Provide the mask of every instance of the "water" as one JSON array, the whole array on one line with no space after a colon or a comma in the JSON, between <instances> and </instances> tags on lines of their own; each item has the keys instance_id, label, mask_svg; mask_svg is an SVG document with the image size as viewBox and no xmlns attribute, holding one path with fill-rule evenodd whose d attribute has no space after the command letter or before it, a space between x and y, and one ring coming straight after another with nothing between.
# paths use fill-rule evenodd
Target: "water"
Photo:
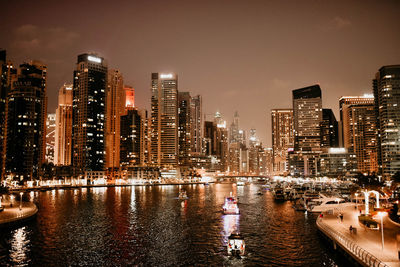
<instances>
[{"instance_id":1,"label":"water","mask_svg":"<svg viewBox=\"0 0 400 267\"><path fill-rule=\"evenodd\" d=\"M337 266L343 265L318 235L315 225L315 215L294 211L290 202L276 203L269 192L259 195L260 185L252 184L237 188L235 184L213 184L208 186L202 185L98 188L84 189L59 190L26 193L25 197L35 202L39 208L38 216L34 221L16 229L2 230L0 241L4 248L0 253L0 265L18 266L35 265L70 266L125 266L129 265L150 266L300 266ZM241 259L231 259L227 257L226 246L227 238L233 230L241 231L246 243L246 256ZM225 198L231 191L239 197L240 215L224 215L220 212ZM187 191L189 199L185 201L176 200L180 187Z\"/></svg>"}]
</instances>

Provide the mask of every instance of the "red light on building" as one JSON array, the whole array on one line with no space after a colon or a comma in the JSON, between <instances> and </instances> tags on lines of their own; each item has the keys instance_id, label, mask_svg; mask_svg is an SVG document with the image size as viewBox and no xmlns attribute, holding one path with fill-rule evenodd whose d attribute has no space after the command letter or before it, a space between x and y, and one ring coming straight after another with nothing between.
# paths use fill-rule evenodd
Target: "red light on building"
<instances>
[{"instance_id":1,"label":"red light on building","mask_svg":"<svg viewBox=\"0 0 400 267\"><path fill-rule=\"evenodd\" d=\"M125 107L130 108L136 107L135 106L135 89L133 87L129 86L125 86L124 88L126 95Z\"/></svg>"}]
</instances>

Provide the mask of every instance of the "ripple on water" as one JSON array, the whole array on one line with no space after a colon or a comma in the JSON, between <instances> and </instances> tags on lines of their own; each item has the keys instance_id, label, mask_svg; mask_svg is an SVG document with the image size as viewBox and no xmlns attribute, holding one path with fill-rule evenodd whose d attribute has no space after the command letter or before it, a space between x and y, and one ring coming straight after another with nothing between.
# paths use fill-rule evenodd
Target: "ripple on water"
<instances>
[{"instance_id":1,"label":"ripple on water","mask_svg":"<svg viewBox=\"0 0 400 267\"><path fill-rule=\"evenodd\" d=\"M222 215L221 209L224 199L231 192L235 192L235 187L230 184L214 184L207 186L200 185L182 186L190 198L183 202L177 199L179 188L174 186L160 187L131 187L78 190L64 190L62 194L44 192L30 196L39 206L37 221L26 226L3 233L0 238L5 247L6 257L0 257L0 265L21 266L27 265L122 266L141 264L145 266L253 266L257 265L270 266L336 266L336 259L323 244L316 233L315 218L293 210L290 203L275 203L269 191L259 196L260 186L255 184L238 189L241 215ZM246 240L246 256L241 259L232 259L226 256L226 246L227 238L233 230L239 230Z\"/></svg>"}]
</instances>

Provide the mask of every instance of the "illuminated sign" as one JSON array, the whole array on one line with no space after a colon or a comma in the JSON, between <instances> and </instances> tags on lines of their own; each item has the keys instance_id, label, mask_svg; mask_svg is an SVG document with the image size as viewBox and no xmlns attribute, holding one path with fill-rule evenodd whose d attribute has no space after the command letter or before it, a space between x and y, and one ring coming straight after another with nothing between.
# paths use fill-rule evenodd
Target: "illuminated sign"
<instances>
[{"instance_id":1,"label":"illuminated sign","mask_svg":"<svg viewBox=\"0 0 400 267\"><path fill-rule=\"evenodd\" d=\"M93 62L100 63L101 63L101 58L96 57L92 56L88 56L88 60Z\"/></svg>"},{"instance_id":2,"label":"illuminated sign","mask_svg":"<svg viewBox=\"0 0 400 267\"><path fill-rule=\"evenodd\" d=\"M329 153L334 154L346 153L346 148L329 148Z\"/></svg>"},{"instance_id":3,"label":"illuminated sign","mask_svg":"<svg viewBox=\"0 0 400 267\"><path fill-rule=\"evenodd\" d=\"M160 78L163 79L169 79L173 78L173 74L160 74Z\"/></svg>"}]
</instances>

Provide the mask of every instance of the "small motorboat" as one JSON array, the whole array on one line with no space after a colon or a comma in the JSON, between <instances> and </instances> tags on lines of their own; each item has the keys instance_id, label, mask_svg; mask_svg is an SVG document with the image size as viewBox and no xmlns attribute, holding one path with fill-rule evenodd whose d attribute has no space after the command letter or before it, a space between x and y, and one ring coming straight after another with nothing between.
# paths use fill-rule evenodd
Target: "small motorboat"
<instances>
[{"instance_id":1,"label":"small motorboat","mask_svg":"<svg viewBox=\"0 0 400 267\"><path fill-rule=\"evenodd\" d=\"M239 181L235 184L238 186L243 186L246 184L244 182L240 181Z\"/></svg>"},{"instance_id":2,"label":"small motorboat","mask_svg":"<svg viewBox=\"0 0 400 267\"><path fill-rule=\"evenodd\" d=\"M239 233L235 232L236 233L231 233L231 234L228 238L228 246L227 244L228 255L233 256L240 258L245 254L245 243L244 239Z\"/></svg>"},{"instance_id":3,"label":"small motorboat","mask_svg":"<svg viewBox=\"0 0 400 267\"><path fill-rule=\"evenodd\" d=\"M223 210L224 214L239 214L239 210L237 202L237 199L233 196L232 195L232 191L230 195L230 196L225 198L225 201L223 206Z\"/></svg>"}]
</instances>

